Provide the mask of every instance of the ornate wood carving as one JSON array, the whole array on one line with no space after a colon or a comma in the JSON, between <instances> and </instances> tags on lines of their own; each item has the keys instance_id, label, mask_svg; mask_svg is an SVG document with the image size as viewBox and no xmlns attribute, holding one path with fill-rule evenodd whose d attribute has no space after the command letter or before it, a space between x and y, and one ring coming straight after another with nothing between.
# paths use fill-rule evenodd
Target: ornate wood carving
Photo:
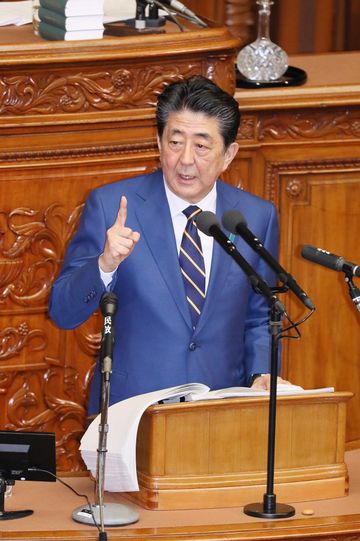
<instances>
[{"instance_id":1,"label":"ornate wood carving","mask_svg":"<svg viewBox=\"0 0 360 541\"><path fill-rule=\"evenodd\" d=\"M287 182L286 192L289 198L294 199L304 194L305 188L304 182L299 177L300 174L305 174L309 171L315 171L322 172L334 170L344 171L360 167L360 159L355 158L342 160L336 159L332 159L302 160L269 162L266 164L265 183L265 197L273 202L277 206L279 206L279 174L290 173L294 173L295 177Z\"/></svg>"},{"instance_id":2,"label":"ornate wood carving","mask_svg":"<svg viewBox=\"0 0 360 541\"><path fill-rule=\"evenodd\" d=\"M290 198L296 198L300 197L303 193L305 189L304 183L303 183L301 179L295 178L293 178L293 179L289 181L287 185L286 190L287 193Z\"/></svg>"},{"instance_id":3,"label":"ornate wood carving","mask_svg":"<svg viewBox=\"0 0 360 541\"><path fill-rule=\"evenodd\" d=\"M84 327L79 327L76 332L77 342L86 359L92 359L84 374L68 364L65 356L58 360L47 356L53 348L52 343L61 331L53 329L32 328L30 316L26 319L21 315L18 324L0 329L0 382L1 392L7 395L5 428L10 430L53 431L57 432L57 468L77 470L82 467L78 452L79 440L86 426L86 403L93 362L99 346L99 335L85 331ZM19 208L3 214L0 271L0 302L4 306L19 306L31 315L33 306L46 305L40 311L45 314L49 290L67 245L77 225L82 205L78 205L67 215L60 203L55 202L41 209Z\"/></svg>"},{"instance_id":4,"label":"ornate wood carving","mask_svg":"<svg viewBox=\"0 0 360 541\"><path fill-rule=\"evenodd\" d=\"M23 348L27 347L30 353L33 351L40 351L44 350L47 344L47 337L44 331L39 329L34 329L30 330L28 324L23 320L16 328L12 327L8 327L0 331L0 362L6 359L13 357L19 353Z\"/></svg>"},{"instance_id":5,"label":"ornate wood carving","mask_svg":"<svg viewBox=\"0 0 360 541\"><path fill-rule=\"evenodd\" d=\"M153 106L156 102L156 96L166 84L184 77L200 72L200 63L180 63L175 66L159 65L153 65L148 67L127 65L117 69L109 69L101 72L92 70L71 73L60 71L47 72L35 71L30 75L23 75L11 74L0 77L0 115L7 116L37 114L74 113L92 111L103 111ZM215 67L217 62L213 61Z\"/></svg>"},{"instance_id":6,"label":"ornate wood carving","mask_svg":"<svg viewBox=\"0 0 360 541\"><path fill-rule=\"evenodd\" d=\"M236 84L235 75L235 71L232 64L228 62L228 57L216 57L210 56L207 60L207 67L206 76L210 79L217 83L232 94L234 93Z\"/></svg>"},{"instance_id":7,"label":"ornate wood carving","mask_svg":"<svg viewBox=\"0 0 360 541\"><path fill-rule=\"evenodd\" d=\"M306 109L305 111L284 113L284 111L280 111L276 113L267 113L261 116L258 123L258 139L262 142L272 141L303 140L320 140L339 139L360 137L360 111L358 107L346 107L336 108L330 109Z\"/></svg>"},{"instance_id":8,"label":"ornate wood carving","mask_svg":"<svg viewBox=\"0 0 360 541\"><path fill-rule=\"evenodd\" d=\"M241 142L246 141L253 141L256 139L257 127L257 120L255 115L245 114L241 116L241 121L237 139ZM240 106L240 112L241 110L241 104Z\"/></svg>"},{"instance_id":9,"label":"ornate wood carving","mask_svg":"<svg viewBox=\"0 0 360 541\"><path fill-rule=\"evenodd\" d=\"M4 428L11 430L40 431L55 431L57 435L57 469L62 470L70 470L75 471L81 469L78 451L79 441L86 427L86 401L88 394L88 387L91 376L91 369L83 381L74 368L57 366L50 361L50 366L45 372L41 371L18 374L17 378L21 386L9 397L7 412L8 421Z\"/></svg>"},{"instance_id":10,"label":"ornate wood carving","mask_svg":"<svg viewBox=\"0 0 360 541\"><path fill-rule=\"evenodd\" d=\"M58 270L58 265L63 256L64 250L77 225L82 206L78 206L67 218L60 211L60 204L54 203L43 209L19 208L13 210L7 214L3 213L3 221L1 233L2 240L0 248L1 257L0 264L0 303L13 303L19 306L29 306L42 304L46 301L51 285Z\"/></svg>"}]
</instances>

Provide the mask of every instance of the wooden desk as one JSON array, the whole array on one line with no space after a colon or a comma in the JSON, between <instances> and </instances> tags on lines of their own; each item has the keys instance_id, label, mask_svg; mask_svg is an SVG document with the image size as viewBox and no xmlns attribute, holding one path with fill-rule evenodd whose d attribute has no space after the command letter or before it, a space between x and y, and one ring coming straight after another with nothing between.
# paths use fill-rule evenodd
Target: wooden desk
<instances>
[{"instance_id":1,"label":"wooden desk","mask_svg":"<svg viewBox=\"0 0 360 541\"><path fill-rule=\"evenodd\" d=\"M137 441L137 468L140 491L127 494L129 499L149 509L159 510L237 507L251 501L262 501L262 496L266 491L269 400L263 397L251 397L152 406L146 410L140 422ZM277 400L277 416L275 466L274 478L279 498L285 500L302 501L340 497L346 495L348 490L348 475L344 459L346 410L351 393L325 393L308 395L279 396Z\"/></svg>"},{"instance_id":2,"label":"wooden desk","mask_svg":"<svg viewBox=\"0 0 360 541\"><path fill-rule=\"evenodd\" d=\"M274 541L303 540L360 541L360 519L360 455L359 451L346 452L346 461L349 469L350 483L349 496L332 500L312 501L304 503L293 503L289 501L278 500L294 506L296 513L294 517L286 520L264 520L245 516L241 507L206 510L164 511L151 511L135 506L141 516L139 522L125 527L108 529L108 539L114 541L128 540L135 541L149 541L153 540L166 541ZM0 539L4 541L25 540L48 541L52 540L73 541L95 541L99 537L94 527L79 524L71 520L71 512L83 502L69 490L59 483L16 482L12 496L6 500L6 510L30 508L34 510L34 514L23 519L1 522ZM64 479L80 492L88 494L93 502L93 485L87 477L68 478ZM128 504L120 495L105 493L105 502L116 502ZM312 508L315 516L309 517L302 515L302 510Z\"/></svg>"}]
</instances>

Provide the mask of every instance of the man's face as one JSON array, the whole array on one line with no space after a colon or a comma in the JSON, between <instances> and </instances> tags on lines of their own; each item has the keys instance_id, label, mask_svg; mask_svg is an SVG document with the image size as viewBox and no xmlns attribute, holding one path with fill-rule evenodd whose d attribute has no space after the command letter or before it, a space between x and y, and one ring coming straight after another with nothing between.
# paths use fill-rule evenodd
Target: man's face
<instances>
[{"instance_id":1,"label":"man's face","mask_svg":"<svg viewBox=\"0 0 360 541\"><path fill-rule=\"evenodd\" d=\"M162 137L158 142L161 162L166 183L171 191L181 198L191 203L197 203L209 193L218 177L229 165L239 149L237 143L233 143L225 150L217 119L208 116L202 113L197 113L186 110L179 112L170 113Z\"/></svg>"}]
</instances>

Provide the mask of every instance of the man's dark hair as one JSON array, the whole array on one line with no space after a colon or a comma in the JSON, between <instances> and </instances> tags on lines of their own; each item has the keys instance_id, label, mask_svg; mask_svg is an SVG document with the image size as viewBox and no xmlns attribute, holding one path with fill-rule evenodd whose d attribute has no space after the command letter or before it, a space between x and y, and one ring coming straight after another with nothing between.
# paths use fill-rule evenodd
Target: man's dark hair
<instances>
[{"instance_id":1,"label":"man's dark hair","mask_svg":"<svg viewBox=\"0 0 360 541\"><path fill-rule=\"evenodd\" d=\"M218 120L220 132L223 138L225 150L236 138L240 121L240 113L238 104L232 96L223 90L210 80L200 75L196 75L188 79L172 83L165 88L163 92L159 95L157 103L156 115L158 135L161 138L167 122L170 113L179 112L186 110L198 113L202 113Z\"/></svg>"}]
</instances>

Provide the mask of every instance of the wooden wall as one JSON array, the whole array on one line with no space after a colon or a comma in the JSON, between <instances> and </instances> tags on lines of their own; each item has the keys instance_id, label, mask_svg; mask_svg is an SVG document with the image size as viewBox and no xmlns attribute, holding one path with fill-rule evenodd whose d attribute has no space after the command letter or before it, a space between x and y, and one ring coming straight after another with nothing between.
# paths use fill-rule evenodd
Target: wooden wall
<instances>
[{"instance_id":1,"label":"wooden wall","mask_svg":"<svg viewBox=\"0 0 360 541\"><path fill-rule=\"evenodd\" d=\"M360 4L358 0L275 0L272 7L271 16L271 39L282 47L288 54L311 53L317 53L333 51L360 50ZM186 4L192 7L196 12L222 24L226 24L233 33L241 39L243 45L255 39L257 30L257 6L255 0L187 0Z\"/></svg>"},{"instance_id":2,"label":"wooden wall","mask_svg":"<svg viewBox=\"0 0 360 541\"><path fill-rule=\"evenodd\" d=\"M306 70L308 75L308 84L297 89L237 90L236 95L243 113L238 160L235 164L237 175L228 178L241 178L240 186L273 201L279 210L281 228L280 233L280 259L283 265L296 279L313 301L317 309L310 319L300 327L301 340L283 340L283 375L293 382L308 388L332 386L339 390L351 390L355 397L348 403L347 434L348 447L358 447L360 442L360 349L359 314L349 296L344 275L302 259L300 254L302 245L311 243L360 264L360 249L357 233L360 227L360 103L358 71L359 53L345 53L337 55L321 55L292 57L293 64ZM307 313L296 297L290 291L282 297L294 322ZM359 278L354 278L355 286L360 287Z\"/></svg>"}]
</instances>

